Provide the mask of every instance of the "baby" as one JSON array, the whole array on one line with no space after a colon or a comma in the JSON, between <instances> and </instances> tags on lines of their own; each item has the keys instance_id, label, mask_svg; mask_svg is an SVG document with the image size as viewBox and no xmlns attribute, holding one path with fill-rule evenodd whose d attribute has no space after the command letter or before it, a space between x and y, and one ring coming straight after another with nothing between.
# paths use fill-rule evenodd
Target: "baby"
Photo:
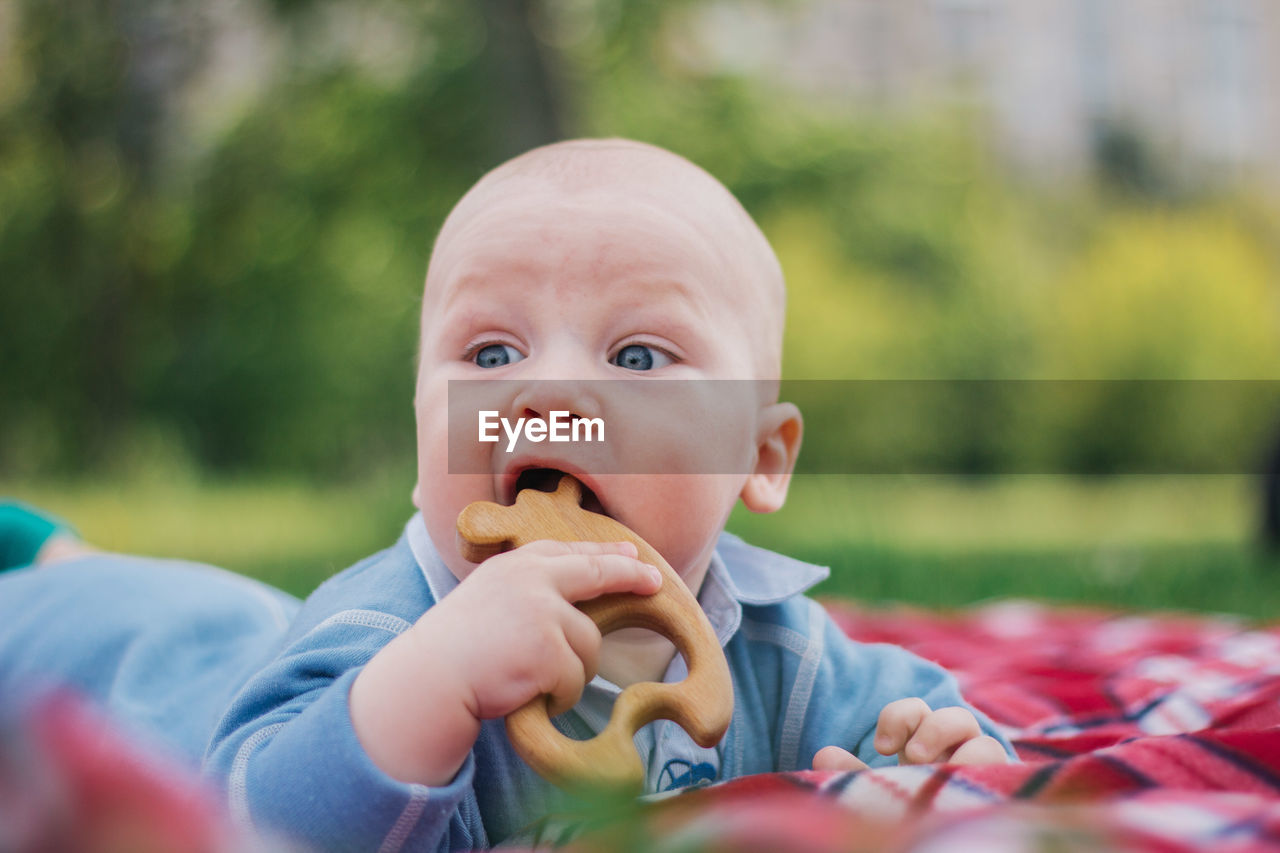
<instances>
[{"instance_id":1,"label":"baby","mask_svg":"<svg viewBox=\"0 0 1280 853\"><path fill-rule=\"evenodd\" d=\"M582 739L602 730L620 688L638 680L680 680L685 663L665 637L633 629L602 635L573 604L606 593L652 594L661 580L628 543L532 543L473 565L454 545L457 514L474 500L511 504L525 472L546 469L574 474L589 490L593 506L634 530L662 554L698 598L725 650L733 678L736 707L727 736L714 748L699 747L675 724L661 720L636 734L651 791L754 773L798 769L855 769L867 763L1003 762L1011 750L987 720L965 705L950 675L894 646L853 644L803 592L827 571L749 546L722 530L738 499L755 513L782 507L801 442L801 415L777 399L785 295L781 269L763 234L729 192L703 170L661 148L620 140L583 140L535 149L486 175L453 209L436 242L426 278L415 402L419 457L414 516L398 544L331 578L287 616L284 633L269 630L281 597L259 594L249 631L214 628L163 645L170 655L184 642L207 650L199 667L212 686L195 713L212 721L204 764L225 786L234 814L325 849L466 849L499 843L519 833L552 802L552 790L514 754L502 718L541 694L550 694L560 729ZM491 380L501 416L599 418L610 410L594 383L541 380L752 380L767 390L720 440L737 473L705 473L693 435L637 412L607 421L613 457L603 470L579 446L450 441L450 380ZM172 586L153 607L175 615L213 606L201 585L232 582L206 571ZM0 660L17 653L0 630ZM76 569L69 563L39 571L51 575ZM152 684L150 701L166 701ZM94 582L85 564L79 582Z\"/></svg>"}]
</instances>

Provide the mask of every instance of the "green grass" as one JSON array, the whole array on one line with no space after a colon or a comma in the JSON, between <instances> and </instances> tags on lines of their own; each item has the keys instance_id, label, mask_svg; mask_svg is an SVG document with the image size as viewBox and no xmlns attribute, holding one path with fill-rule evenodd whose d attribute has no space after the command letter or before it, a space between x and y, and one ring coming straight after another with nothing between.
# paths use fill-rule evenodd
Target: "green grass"
<instances>
[{"instance_id":1,"label":"green grass","mask_svg":"<svg viewBox=\"0 0 1280 853\"><path fill-rule=\"evenodd\" d=\"M102 481L10 485L3 491L50 510L71 522L86 540L106 550L193 560L220 566L258 578L302 597L327 577L395 541L413 509L408 498L413 481L380 477L356 485L315 487L293 482L168 480Z\"/></svg>"},{"instance_id":2,"label":"green grass","mask_svg":"<svg viewBox=\"0 0 1280 853\"><path fill-rule=\"evenodd\" d=\"M1250 543L1256 501L1249 480L1224 477L1144 478L1095 481L1023 477L981 483L940 479L804 477L796 480L786 509L769 517L735 511L729 527L754 542L834 569L818 593L873 602L900 602L955 608L979 601L1012 596L1122 608L1210 610L1270 621L1280 614L1280 563L1259 553ZM292 482L226 481L155 477L129 480L9 484L3 491L48 508L72 521L90 541L111 550L197 560L234 569L303 596L327 576L394 541L412 510L409 500L412 473L378 476L356 485L315 487Z\"/></svg>"},{"instance_id":3,"label":"green grass","mask_svg":"<svg viewBox=\"0 0 1280 853\"><path fill-rule=\"evenodd\" d=\"M1237 614L1259 621L1275 621L1280 615L1280 561L1265 558L1250 548L1225 545L1058 549L1050 551L999 551L950 554L870 547L815 547L796 551L795 556L832 567L832 577L815 590L817 594L883 603L894 602L949 608L996 598L1020 597L1122 609L1187 610Z\"/></svg>"},{"instance_id":4,"label":"green grass","mask_svg":"<svg viewBox=\"0 0 1280 853\"><path fill-rule=\"evenodd\" d=\"M752 516L738 509L729 526L751 541L832 568L832 577L815 592L876 603L900 602L954 608L994 598L1023 597L1128 609L1184 609L1235 613L1263 621L1280 617L1280 561L1261 553L1253 541L1257 497L1251 479L1238 477L1139 477L1110 480L1022 477L977 482L940 478L861 478L808 477L796 480L787 507L775 516Z\"/></svg>"}]
</instances>

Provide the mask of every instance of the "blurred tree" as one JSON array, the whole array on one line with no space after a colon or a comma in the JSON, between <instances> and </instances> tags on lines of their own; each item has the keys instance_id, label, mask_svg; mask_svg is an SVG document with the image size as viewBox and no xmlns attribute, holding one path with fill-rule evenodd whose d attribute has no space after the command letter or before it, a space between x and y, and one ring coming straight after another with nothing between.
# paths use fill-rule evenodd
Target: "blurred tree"
<instances>
[{"instance_id":1,"label":"blurred tree","mask_svg":"<svg viewBox=\"0 0 1280 853\"><path fill-rule=\"evenodd\" d=\"M1178 187L1161 157L1156 153L1151 142L1139 129L1128 123L1114 120L1099 120L1092 129L1093 153L1098 179L1103 186L1136 196L1154 199L1173 199L1178 193Z\"/></svg>"},{"instance_id":2,"label":"blurred tree","mask_svg":"<svg viewBox=\"0 0 1280 853\"><path fill-rule=\"evenodd\" d=\"M565 137L565 95L562 89L564 83L555 66L555 58L536 37L531 24L541 5L533 0L483 0L482 4L488 33L480 60L488 82L487 102L494 113L493 125L498 132L497 159L504 160L530 149Z\"/></svg>"},{"instance_id":3,"label":"blurred tree","mask_svg":"<svg viewBox=\"0 0 1280 853\"><path fill-rule=\"evenodd\" d=\"M0 254L9 282L0 299L0 340L6 368L0 380L0 470L46 470L51 463L76 469L102 464L136 433L148 444L167 435L212 467L269 467L334 473L407 452L412 446L411 395L416 300L431 236L453 202L483 171L515 152L561 136L560 109L548 58L532 31L530 3L489 2L483 6L387 2L356 13L387 17L410 60L391 79L367 73L356 57L331 45L335 19L354 7L323 0L271 0L286 39L284 69L227 135L169 174L172 105L200 57L199 17L178 5L134 0L113 5L25 3L17 19L19 55L9 68L24 82L0 102L0 167L9 213L0 213Z\"/></svg>"},{"instance_id":4,"label":"blurred tree","mask_svg":"<svg viewBox=\"0 0 1280 853\"><path fill-rule=\"evenodd\" d=\"M412 453L413 362L418 297L431 239L451 205L486 170L519 146L546 143L557 132L545 75L528 78L528 67L538 61L527 23L469 7L440 5L411 13L410 65L392 86L372 78L349 61L299 67L276 82L198 169L190 212L193 241L176 263L166 316L175 319L170 328L154 330L170 351L147 397L153 409L183 429L202 460L219 467L272 467L333 473L349 472Z\"/></svg>"},{"instance_id":5,"label":"blurred tree","mask_svg":"<svg viewBox=\"0 0 1280 853\"><path fill-rule=\"evenodd\" d=\"M161 154L177 94L199 57L199 19L190 3L157 4L134 0L105 4L80 0L52 3L29 1L17 5L15 51L3 63L8 82L0 99L0 178L7 210L0 214L0 276L9 284L0 291L0 392L7 413L0 425L0 465L15 462L4 454L44 445L48 455L76 468L99 459L134 414L139 329L148 310L157 272L147 261L147 245L157 209Z\"/></svg>"},{"instance_id":6,"label":"blurred tree","mask_svg":"<svg viewBox=\"0 0 1280 853\"><path fill-rule=\"evenodd\" d=\"M1273 552L1280 553L1280 434L1278 434L1264 464L1262 479L1262 522L1261 529L1264 546Z\"/></svg>"},{"instance_id":7,"label":"blurred tree","mask_svg":"<svg viewBox=\"0 0 1280 853\"><path fill-rule=\"evenodd\" d=\"M623 135L669 147L709 169L739 197L774 240L789 276L788 373L800 378L1274 377L1280 346L1275 304L1275 219L1255 228L1240 225L1261 204L1184 199L1177 208L1154 209L1151 193L1030 192L1011 187L964 114L907 122L823 109L767 82L750 82L706 64L697 42L701 0L485 0L476 4L407 0L256 0L280 56L237 119L195 145L172 118L184 81L205 58L201 7L179 0L121 0L113 4L19 0L11 50L0 56L0 473L82 470L135 445L152 457L163 447L187 448L205 467L335 475L406 458L413 446L411 407L418 294L433 235L453 202L486 170L517 151L567 135ZM884 442L974 471L1001 470L1021 456L1111 464L1076 428L1107 401L1076 395L1036 401L1041 420L1064 426L1027 437L1001 434L1006 414L1031 404L998 382L976 394L916 396L907 432L849 401L814 397L814 422L858 418L858 440L875 450ZM1138 449L1152 430L1194 449L1232 429L1216 415L1211 428L1147 418L1121 418L1096 434L1120 429ZM1142 185L1153 166L1120 145L1107 161ZM828 439L832 454L850 441L837 433Z\"/></svg>"}]
</instances>

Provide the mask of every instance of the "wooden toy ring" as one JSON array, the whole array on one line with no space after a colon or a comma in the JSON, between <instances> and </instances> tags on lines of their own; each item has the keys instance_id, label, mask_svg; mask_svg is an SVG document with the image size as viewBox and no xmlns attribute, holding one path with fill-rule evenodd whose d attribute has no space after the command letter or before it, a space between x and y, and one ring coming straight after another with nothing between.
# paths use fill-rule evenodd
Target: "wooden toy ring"
<instances>
[{"instance_id":1,"label":"wooden toy ring","mask_svg":"<svg viewBox=\"0 0 1280 853\"><path fill-rule=\"evenodd\" d=\"M653 595L609 594L577 604L605 634L624 627L644 627L669 638L687 661L689 676L675 684L641 682L627 686L617 698L607 727L593 739L579 742L562 734L550 723L549 696L539 696L506 717L507 735L518 754L540 775L557 784L606 783L635 790L643 786L645 768L632 742L635 731L656 719L669 719L681 725L700 746L711 747L723 737L732 716L733 693L728 664L714 630L690 590L657 551L620 522L581 507L582 487L575 478L564 474L552 494L528 488L519 492L513 507L483 501L470 504L460 513L457 523L459 549L464 558L477 563L503 551L538 540L610 542L631 541L637 545L639 560L656 565L664 578L661 588Z\"/></svg>"}]
</instances>

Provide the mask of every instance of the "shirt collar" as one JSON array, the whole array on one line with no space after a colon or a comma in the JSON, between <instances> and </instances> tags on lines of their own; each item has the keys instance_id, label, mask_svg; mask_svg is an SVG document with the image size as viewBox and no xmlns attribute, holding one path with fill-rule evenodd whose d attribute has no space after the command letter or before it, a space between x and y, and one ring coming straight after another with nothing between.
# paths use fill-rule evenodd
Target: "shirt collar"
<instances>
[{"instance_id":1,"label":"shirt collar","mask_svg":"<svg viewBox=\"0 0 1280 853\"><path fill-rule=\"evenodd\" d=\"M829 576L829 568L807 563L745 543L741 538L727 532L720 535L699 595L699 600L722 646L728 643L741 625L743 605L756 606L776 604L802 593Z\"/></svg>"},{"instance_id":2,"label":"shirt collar","mask_svg":"<svg viewBox=\"0 0 1280 853\"><path fill-rule=\"evenodd\" d=\"M433 599L438 603L460 583L443 561L428 534L422 514L418 512L413 515L406 524L405 531L412 553L421 570Z\"/></svg>"},{"instance_id":3,"label":"shirt collar","mask_svg":"<svg viewBox=\"0 0 1280 853\"><path fill-rule=\"evenodd\" d=\"M775 604L802 593L830 575L828 568L807 563L748 544L733 534L721 533L698 599L723 646L730 640L741 624L742 605L755 606ZM458 585L458 581L442 560L428 535L421 513L417 513L407 522L405 530L409 544L434 600L438 602Z\"/></svg>"}]
</instances>

